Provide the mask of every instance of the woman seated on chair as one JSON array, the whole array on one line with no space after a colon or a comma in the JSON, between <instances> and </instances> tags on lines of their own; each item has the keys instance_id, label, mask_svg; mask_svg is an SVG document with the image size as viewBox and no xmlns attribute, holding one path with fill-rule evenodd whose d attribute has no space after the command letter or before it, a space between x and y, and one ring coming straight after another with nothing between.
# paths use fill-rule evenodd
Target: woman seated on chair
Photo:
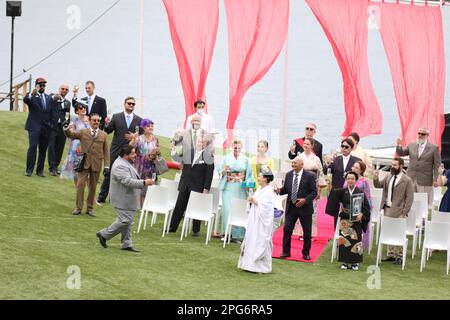
<instances>
[{"instance_id":1,"label":"woman seated on chair","mask_svg":"<svg viewBox=\"0 0 450 320\"><path fill-rule=\"evenodd\" d=\"M326 213L340 218L339 229L339 237L338 241L339 251L339 256L338 261L342 262L341 269L345 270L349 269L358 270L359 266L363 259L362 232L367 230L367 226L370 219L370 209L368 201L362 189L356 187L357 175L354 171L350 171L345 176L347 187L332 190L329 197L326 209ZM363 199L359 203L352 196L356 197L359 193ZM352 199L355 209L351 204Z\"/></svg>"},{"instance_id":2,"label":"woman seated on chair","mask_svg":"<svg viewBox=\"0 0 450 320\"><path fill-rule=\"evenodd\" d=\"M259 186L254 195L248 197L248 202L250 207L245 236L241 248L241 253L239 258L238 267L251 272L268 273L272 272L272 237L274 214L274 207L277 206L277 199L273 187L268 184L275 178L268 166L262 166L258 178L258 182Z\"/></svg>"}]
</instances>

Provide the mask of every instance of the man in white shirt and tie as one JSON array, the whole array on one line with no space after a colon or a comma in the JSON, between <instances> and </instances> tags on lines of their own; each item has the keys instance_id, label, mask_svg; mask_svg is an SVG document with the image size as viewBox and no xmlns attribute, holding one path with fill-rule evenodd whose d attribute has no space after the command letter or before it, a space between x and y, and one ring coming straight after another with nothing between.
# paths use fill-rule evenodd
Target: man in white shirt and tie
<instances>
[{"instance_id":1,"label":"man in white shirt and tie","mask_svg":"<svg viewBox=\"0 0 450 320\"><path fill-rule=\"evenodd\" d=\"M383 190L380 209L384 209L384 216L394 218L406 218L411 208L414 197L414 189L412 180L409 177L402 173L404 164L403 158L397 157L392 160L391 169L391 174L381 181L379 181L379 172L377 169L374 173L374 186L377 188L383 188ZM382 261L392 261L398 264L402 265L402 247L398 247L398 254L395 255L395 246L388 246L388 257Z\"/></svg>"},{"instance_id":2,"label":"man in white shirt and tie","mask_svg":"<svg viewBox=\"0 0 450 320\"><path fill-rule=\"evenodd\" d=\"M402 148L402 138L397 139L397 146L396 151L399 156L409 156L409 165L407 171L407 175L412 179L415 193L416 192L428 193L428 204L429 208L432 208L433 202L433 187L437 187L438 170L441 164L441 156L437 145L433 144L428 140L429 134L429 129L425 128L420 128L418 131L418 141L410 143L406 148Z\"/></svg>"},{"instance_id":3,"label":"man in white shirt and tie","mask_svg":"<svg viewBox=\"0 0 450 320\"><path fill-rule=\"evenodd\" d=\"M80 99L87 105L86 114L89 116L94 113L99 114L101 122L100 123L100 129L104 130L105 122L107 115L107 109L106 100L95 93L95 85L93 81L89 80L85 83L85 89L87 96ZM72 104L74 107L77 100L78 87L73 90L73 97Z\"/></svg>"}]
</instances>

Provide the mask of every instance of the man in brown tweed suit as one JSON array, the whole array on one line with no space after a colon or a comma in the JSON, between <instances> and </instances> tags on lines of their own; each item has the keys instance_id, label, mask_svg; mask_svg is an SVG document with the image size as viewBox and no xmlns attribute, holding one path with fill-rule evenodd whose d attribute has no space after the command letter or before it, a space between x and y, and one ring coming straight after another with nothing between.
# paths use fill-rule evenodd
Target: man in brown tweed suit
<instances>
[{"instance_id":1,"label":"man in brown tweed suit","mask_svg":"<svg viewBox=\"0 0 450 320\"><path fill-rule=\"evenodd\" d=\"M104 170L109 170L109 161L110 163L109 149L107 141L107 134L103 131L99 129L100 117L98 114L90 114L90 124L91 128L83 129L77 132L72 131L73 125L72 123L66 128L64 130L66 136L73 139L79 139L81 143L81 152L86 154L84 165L84 169L78 173L76 208L71 214L77 215L81 214L84 200L84 190L87 182L89 190L87 201L87 214L93 217L95 217L93 210L96 188L103 163L104 165Z\"/></svg>"}]
</instances>

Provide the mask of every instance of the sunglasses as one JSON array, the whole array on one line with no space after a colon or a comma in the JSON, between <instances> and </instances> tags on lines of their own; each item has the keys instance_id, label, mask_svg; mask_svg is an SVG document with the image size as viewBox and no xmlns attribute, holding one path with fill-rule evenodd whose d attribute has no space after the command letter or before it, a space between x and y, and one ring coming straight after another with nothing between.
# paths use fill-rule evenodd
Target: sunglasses
<instances>
[{"instance_id":1,"label":"sunglasses","mask_svg":"<svg viewBox=\"0 0 450 320\"><path fill-rule=\"evenodd\" d=\"M41 87L46 87L46 84L42 83L41 85L41 83L37 84Z\"/></svg>"},{"instance_id":2,"label":"sunglasses","mask_svg":"<svg viewBox=\"0 0 450 320\"><path fill-rule=\"evenodd\" d=\"M351 146L345 145L341 145L341 148L349 149L350 147Z\"/></svg>"},{"instance_id":3,"label":"sunglasses","mask_svg":"<svg viewBox=\"0 0 450 320\"><path fill-rule=\"evenodd\" d=\"M422 136L426 136L429 134L425 133L418 132L418 135Z\"/></svg>"},{"instance_id":4,"label":"sunglasses","mask_svg":"<svg viewBox=\"0 0 450 320\"><path fill-rule=\"evenodd\" d=\"M312 131L316 130L314 128L306 127L305 130Z\"/></svg>"},{"instance_id":5,"label":"sunglasses","mask_svg":"<svg viewBox=\"0 0 450 320\"><path fill-rule=\"evenodd\" d=\"M98 119L91 119L92 122L100 122L100 120Z\"/></svg>"},{"instance_id":6,"label":"sunglasses","mask_svg":"<svg viewBox=\"0 0 450 320\"><path fill-rule=\"evenodd\" d=\"M127 102L127 105L134 106L137 104L133 102Z\"/></svg>"}]
</instances>

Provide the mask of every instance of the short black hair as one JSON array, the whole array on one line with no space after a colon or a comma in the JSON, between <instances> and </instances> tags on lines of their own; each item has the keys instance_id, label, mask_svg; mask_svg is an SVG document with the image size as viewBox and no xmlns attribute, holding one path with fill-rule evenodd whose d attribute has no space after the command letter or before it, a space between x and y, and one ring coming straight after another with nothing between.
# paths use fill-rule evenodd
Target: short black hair
<instances>
[{"instance_id":1,"label":"short black hair","mask_svg":"<svg viewBox=\"0 0 450 320\"><path fill-rule=\"evenodd\" d=\"M351 149L352 148L354 147L354 143L351 139L347 138L346 138L342 140L341 143L341 145L344 141L345 142L350 145Z\"/></svg>"},{"instance_id":2,"label":"short black hair","mask_svg":"<svg viewBox=\"0 0 450 320\"><path fill-rule=\"evenodd\" d=\"M124 157L125 155L129 155L135 147L134 147L130 145L126 145L122 146L122 147L120 151L120 157Z\"/></svg>"},{"instance_id":3,"label":"short black hair","mask_svg":"<svg viewBox=\"0 0 450 320\"><path fill-rule=\"evenodd\" d=\"M392 160L399 162L399 164L402 168L404 165L404 160L400 157L396 157Z\"/></svg>"},{"instance_id":4,"label":"short black hair","mask_svg":"<svg viewBox=\"0 0 450 320\"><path fill-rule=\"evenodd\" d=\"M202 104L205 105L205 102L202 100L198 100L194 102L194 108L197 108L198 104Z\"/></svg>"},{"instance_id":5,"label":"short black hair","mask_svg":"<svg viewBox=\"0 0 450 320\"><path fill-rule=\"evenodd\" d=\"M97 116L101 119L101 116L99 114L95 113L91 113L89 116L89 119L92 119L92 117Z\"/></svg>"},{"instance_id":6,"label":"short black hair","mask_svg":"<svg viewBox=\"0 0 450 320\"><path fill-rule=\"evenodd\" d=\"M354 176L357 181L358 177L357 173L353 171L350 171L345 174L345 179L347 179L347 176L350 175L354 175Z\"/></svg>"},{"instance_id":7,"label":"short black hair","mask_svg":"<svg viewBox=\"0 0 450 320\"><path fill-rule=\"evenodd\" d=\"M356 140L354 141L357 141L359 144L360 138L359 134L355 132L351 132L348 136L348 137L352 137Z\"/></svg>"}]
</instances>

